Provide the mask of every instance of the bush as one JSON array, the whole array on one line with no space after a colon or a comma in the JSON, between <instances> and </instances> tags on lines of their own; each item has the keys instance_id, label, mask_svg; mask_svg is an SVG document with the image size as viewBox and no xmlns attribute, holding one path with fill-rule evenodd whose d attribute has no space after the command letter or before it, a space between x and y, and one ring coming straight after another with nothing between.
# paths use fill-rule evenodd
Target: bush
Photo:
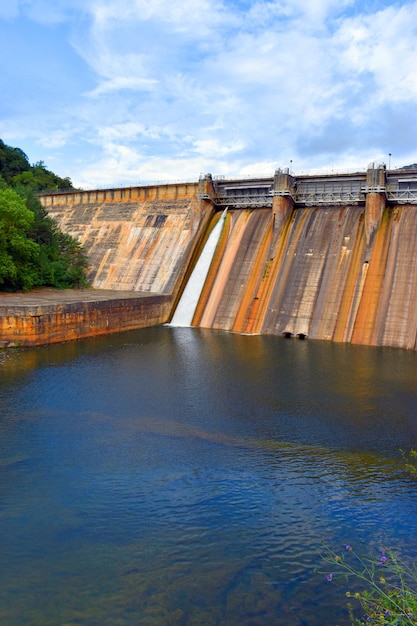
<instances>
[{"instance_id":1,"label":"bush","mask_svg":"<svg viewBox=\"0 0 417 626\"><path fill-rule=\"evenodd\" d=\"M408 454L402 451L403 457L406 461L405 467L410 474L416 478L417 478L417 451L413 449L411 449Z\"/></svg>"},{"instance_id":2,"label":"bush","mask_svg":"<svg viewBox=\"0 0 417 626\"><path fill-rule=\"evenodd\" d=\"M351 546L347 545L344 552L340 555L327 548L322 560L331 566L331 571L327 573L326 578L328 582L333 582L338 573L349 582L353 580L355 587L360 590L346 592L347 597L356 600L362 609L363 615L359 618L354 615L354 605L348 602L348 611L353 624L396 625L417 624L417 570L403 562L392 552L381 551L377 558L362 557L355 553Z\"/></svg>"},{"instance_id":3,"label":"bush","mask_svg":"<svg viewBox=\"0 0 417 626\"><path fill-rule=\"evenodd\" d=\"M34 215L26 206L22 198L12 189L6 189L0 189L0 287L6 290L16 290L20 289L26 291L37 285L37 268L40 250L40 246L27 235L34 222Z\"/></svg>"},{"instance_id":4,"label":"bush","mask_svg":"<svg viewBox=\"0 0 417 626\"><path fill-rule=\"evenodd\" d=\"M48 286L58 288L78 287L87 286L87 258L80 243L69 235L61 232L57 224L48 215L35 194L38 190L72 188L72 184L70 178L61 178L46 168L42 160L30 166L27 156L22 150L8 146L0 139L0 291L26 291L39 286Z\"/></svg>"},{"instance_id":5,"label":"bush","mask_svg":"<svg viewBox=\"0 0 417 626\"><path fill-rule=\"evenodd\" d=\"M15 190L2 185L0 189L0 291L26 291L39 286L48 286L58 288L80 287L87 286L87 258L79 242L67 234L61 232L55 222L49 217L37 198L30 189L19 187Z\"/></svg>"}]
</instances>

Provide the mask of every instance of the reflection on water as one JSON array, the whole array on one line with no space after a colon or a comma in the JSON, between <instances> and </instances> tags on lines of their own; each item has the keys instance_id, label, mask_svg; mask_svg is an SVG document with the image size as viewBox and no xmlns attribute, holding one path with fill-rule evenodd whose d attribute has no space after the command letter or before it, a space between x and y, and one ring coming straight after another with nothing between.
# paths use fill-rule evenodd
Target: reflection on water
<instances>
[{"instance_id":1,"label":"reflection on water","mask_svg":"<svg viewBox=\"0 0 417 626\"><path fill-rule=\"evenodd\" d=\"M26 351L0 352L0 546L3 566L0 571L0 623L8 626L35 625L206 625L301 625L348 624L343 587L327 583L316 571L323 542L336 549L350 542L360 551L392 548L411 558L416 552L414 539L417 529L416 484L403 471L400 450L417 446L416 353L260 336L250 337L195 329L163 327Z\"/></svg>"}]
</instances>

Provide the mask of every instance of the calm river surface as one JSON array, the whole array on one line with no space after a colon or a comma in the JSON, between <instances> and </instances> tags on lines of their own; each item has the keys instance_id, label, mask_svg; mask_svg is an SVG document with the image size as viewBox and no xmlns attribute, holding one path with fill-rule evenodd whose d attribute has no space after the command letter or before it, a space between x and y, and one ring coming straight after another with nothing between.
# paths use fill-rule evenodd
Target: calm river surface
<instances>
[{"instance_id":1,"label":"calm river surface","mask_svg":"<svg viewBox=\"0 0 417 626\"><path fill-rule=\"evenodd\" d=\"M319 558L324 544L341 552L348 543L359 552L378 554L379 549L394 549L407 560L417 556L417 483L404 471L400 450L417 446L417 355L413 352L256 336L245 336L186 328L159 327L107 337L35 349L0 352L0 624L7 626L177 626L323 626L348 623L344 582L326 582L327 567Z\"/></svg>"}]
</instances>

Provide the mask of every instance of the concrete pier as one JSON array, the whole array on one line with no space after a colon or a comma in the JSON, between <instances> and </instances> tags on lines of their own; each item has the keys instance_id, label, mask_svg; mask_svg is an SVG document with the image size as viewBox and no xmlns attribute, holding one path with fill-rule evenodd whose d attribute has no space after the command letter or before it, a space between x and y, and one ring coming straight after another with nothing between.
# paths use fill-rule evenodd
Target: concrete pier
<instances>
[{"instance_id":1,"label":"concrete pier","mask_svg":"<svg viewBox=\"0 0 417 626\"><path fill-rule=\"evenodd\" d=\"M0 347L24 347L48 344L141 328L165 323L169 317L172 305L171 297L133 292L119 292L104 290L66 290L38 289L26 294L0 294Z\"/></svg>"}]
</instances>

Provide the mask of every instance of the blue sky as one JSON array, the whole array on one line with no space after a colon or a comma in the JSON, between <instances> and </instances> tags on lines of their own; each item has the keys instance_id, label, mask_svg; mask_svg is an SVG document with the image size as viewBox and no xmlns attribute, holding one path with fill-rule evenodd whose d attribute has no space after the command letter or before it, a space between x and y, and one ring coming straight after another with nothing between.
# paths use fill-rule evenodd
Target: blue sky
<instances>
[{"instance_id":1,"label":"blue sky","mask_svg":"<svg viewBox=\"0 0 417 626\"><path fill-rule=\"evenodd\" d=\"M0 136L6 144L23 148L31 163L41 160L58 175L70 177L75 184L86 188L115 185L135 185L145 181L196 180L202 172L228 176L272 175L275 168L292 165L294 171L365 168L370 161L391 163L392 168L417 162L417 0L405 2L382 0L171 0L0 0Z\"/></svg>"}]
</instances>

